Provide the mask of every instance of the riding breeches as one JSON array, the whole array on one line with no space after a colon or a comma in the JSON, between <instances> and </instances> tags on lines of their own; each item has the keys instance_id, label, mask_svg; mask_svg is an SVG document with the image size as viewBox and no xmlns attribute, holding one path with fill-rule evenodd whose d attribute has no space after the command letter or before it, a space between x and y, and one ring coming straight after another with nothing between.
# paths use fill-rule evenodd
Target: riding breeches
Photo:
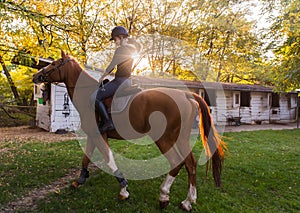
<instances>
[{"instance_id":1,"label":"riding breeches","mask_svg":"<svg viewBox=\"0 0 300 213\"><path fill-rule=\"evenodd\" d=\"M126 77L116 77L116 78L109 82L104 85L103 84L103 89L102 87L98 89L97 93L96 98L98 101L102 101L106 98L110 97L114 95L118 89L122 89L124 87L130 86L131 84L131 79L130 79Z\"/></svg>"}]
</instances>

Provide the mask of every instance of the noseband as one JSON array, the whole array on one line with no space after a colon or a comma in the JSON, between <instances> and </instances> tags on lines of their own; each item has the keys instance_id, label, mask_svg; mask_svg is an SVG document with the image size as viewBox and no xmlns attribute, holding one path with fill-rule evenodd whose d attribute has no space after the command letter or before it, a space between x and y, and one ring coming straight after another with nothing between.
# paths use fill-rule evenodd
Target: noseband
<instances>
[{"instance_id":1,"label":"noseband","mask_svg":"<svg viewBox=\"0 0 300 213\"><path fill-rule=\"evenodd\" d=\"M63 61L63 59L59 59L60 63L58 66L51 69L50 69L47 73L45 68L42 68L42 75L40 77L40 81L47 82L51 82L50 78L49 80L49 75L53 73L54 71L58 71L59 72L59 76L60 80L62 80L61 73L61 68L67 63L73 59L68 58L67 60Z\"/></svg>"}]
</instances>

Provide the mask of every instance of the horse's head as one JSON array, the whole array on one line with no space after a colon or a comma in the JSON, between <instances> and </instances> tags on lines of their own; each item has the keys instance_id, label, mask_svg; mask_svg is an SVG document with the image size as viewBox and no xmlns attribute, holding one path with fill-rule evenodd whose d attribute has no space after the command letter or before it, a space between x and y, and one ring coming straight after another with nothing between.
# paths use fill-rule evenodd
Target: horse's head
<instances>
[{"instance_id":1,"label":"horse's head","mask_svg":"<svg viewBox=\"0 0 300 213\"><path fill-rule=\"evenodd\" d=\"M37 73L33 75L33 82L36 83L42 83L46 82L50 83L55 82L64 82L65 80L67 68L66 64L72 60L68 55L63 52L65 51L61 51L61 58L57 60L52 62L52 63L38 71Z\"/></svg>"}]
</instances>

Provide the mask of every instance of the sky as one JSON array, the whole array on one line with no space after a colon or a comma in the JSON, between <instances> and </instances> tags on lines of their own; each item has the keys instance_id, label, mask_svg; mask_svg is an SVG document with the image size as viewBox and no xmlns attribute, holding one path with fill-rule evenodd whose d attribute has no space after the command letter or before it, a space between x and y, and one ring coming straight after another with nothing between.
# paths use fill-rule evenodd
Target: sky
<instances>
[{"instance_id":1,"label":"sky","mask_svg":"<svg viewBox=\"0 0 300 213\"><path fill-rule=\"evenodd\" d=\"M264 11L264 14L263 11L263 6L260 0L251 0L249 4L248 2L247 8L248 6L252 14L250 15L246 15L246 18L250 21L255 21L256 25L257 28L254 31L256 34L257 32L259 37L259 32L266 30L272 25L272 22L268 21L268 17L271 15L275 16L274 17L278 16L279 12L277 10L273 10L272 13L268 13ZM273 59L274 57L274 55L272 51L270 50L264 54L268 59ZM263 39L265 40L261 40L266 44L263 46L267 46L269 44L269 40L267 39Z\"/></svg>"},{"instance_id":2,"label":"sky","mask_svg":"<svg viewBox=\"0 0 300 213\"><path fill-rule=\"evenodd\" d=\"M262 12L263 6L260 0L251 0L250 3L246 3L248 8L250 9L252 14L250 15L246 15L246 17L248 20L255 21L257 26L258 30L262 30L262 29L270 27L272 23L267 20L270 15L276 16L278 15L278 11L277 10L273 10L271 14L264 11L264 13Z\"/></svg>"}]
</instances>

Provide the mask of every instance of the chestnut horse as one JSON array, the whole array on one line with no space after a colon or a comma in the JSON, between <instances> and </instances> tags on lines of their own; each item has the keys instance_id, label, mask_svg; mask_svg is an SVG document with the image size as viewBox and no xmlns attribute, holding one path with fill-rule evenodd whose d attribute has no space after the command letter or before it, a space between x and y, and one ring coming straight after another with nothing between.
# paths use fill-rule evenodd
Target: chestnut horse
<instances>
[{"instance_id":1,"label":"chestnut horse","mask_svg":"<svg viewBox=\"0 0 300 213\"><path fill-rule=\"evenodd\" d=\"M49 65L38 71L33 77L33 83L52 82L63 82L66 86L69 96L80 115L82 130L87 134L87 141L86 148L82 163L82 169L79 179L73 183L74 188L84 183L89 175L87 169L94 150L97 147L104 157L105 161L118 180L121 186L120 199L126 199L129 195L127 188L128 182L118 169L108 143L108 138L121 139L131 139L149 135L169 162L171 168L165 180L160 187L160 195L159 199L161 208L167 207L169 200L169 195L171 186L183 165L185 165L188 175L188 191L187 198L181 202L181 208L188 211L192 210L192 204L196 202L196 160L192 152L190 141L190 135L194 117L195 117L197 108L200 120L199 124L202 141L207 157L211 159L212 172L215 183L218 188L221 184L221 173L224 156L224 149L226 145L221 139L214 127L211 115L208 107L203 99L197 94L180 90L165 88L159 88L144 90L135 95L130 104L125 111L129 116L126 122L123 116L113 119L116 127L116 129L103 134L98 131L97 121L93 107L90 107L90 98L93 92L99 87L99 83L85 71L82 68L76 60L70 57L62 51L61 54L61 59L54 61ZM160 116L151 116L158 113Z\"/></svg>"}]
</instances>

